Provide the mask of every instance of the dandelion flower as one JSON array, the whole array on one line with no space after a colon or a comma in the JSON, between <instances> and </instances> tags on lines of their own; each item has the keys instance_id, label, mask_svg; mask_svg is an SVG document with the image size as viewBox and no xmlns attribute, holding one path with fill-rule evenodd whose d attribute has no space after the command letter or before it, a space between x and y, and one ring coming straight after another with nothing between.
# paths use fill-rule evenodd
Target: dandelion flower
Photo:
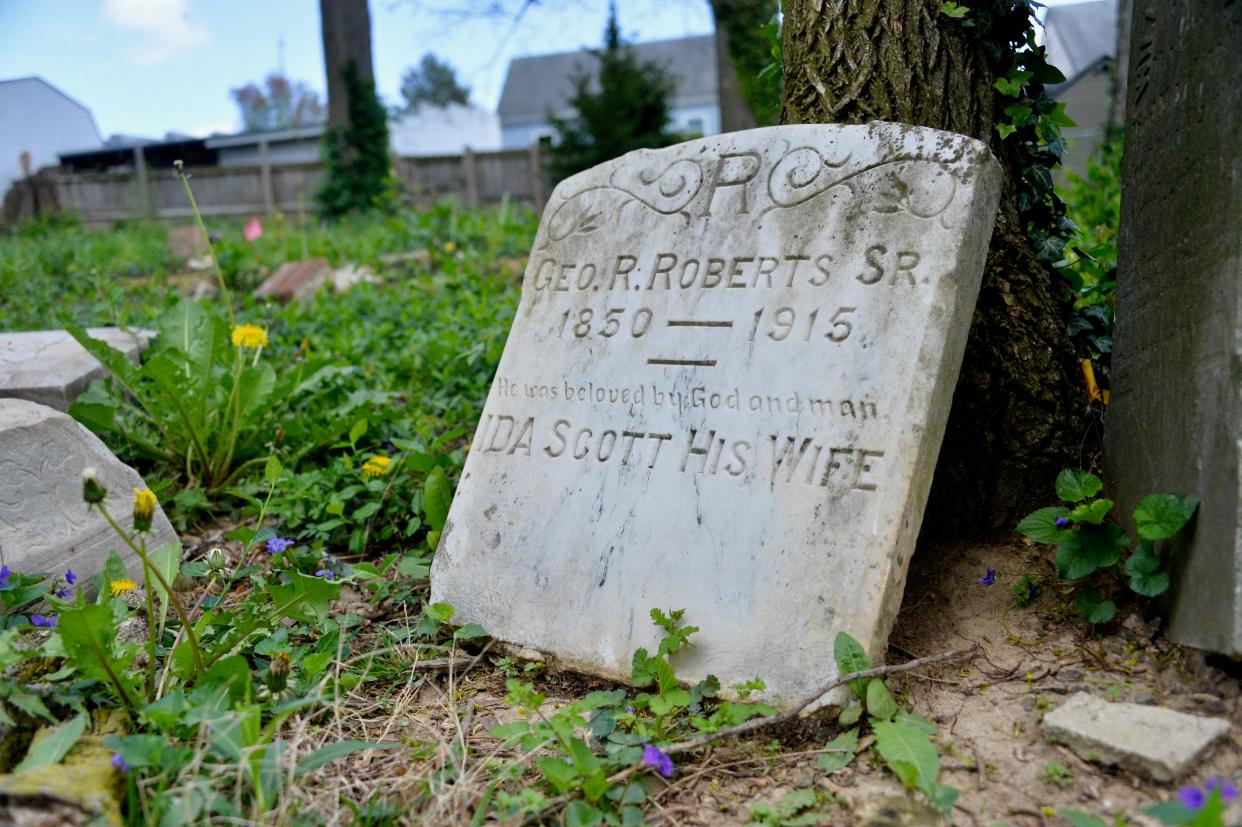
<instances>
[{"instance_id":1,"label":"dandelion flower","mask_svg":"<svg viewBox=\"0 0 1242 827\"><path fill-rule=\"evenodd\" d=\"M97 504L102 502L106 496L106 491L99 482L97 472L94 467L87 467L82 471L83 487L83 498L86 503L91 504Z\"/></svg>"},{"instance_id":2,"label":"dandelion flower","mask_svg":"<svg viewBox=\"0 0 1242 827\"><path fill-rule=\"evenodd\" d=\"M455 241L450 241L445 243L443 248L445 252L451 254L455 252L457 248Z\"/></svg>"},{"instance_id":3,"label":"dandelion flower","mask_svg":"<svg viewBox=\"0 0 1242 827\"><path fill-rule=\"evenodd\" d=\"M256 349L264 347L268 344L268 336L266 330L260 326L249 324L235 325L232 329L231 341L234 346L249 349Z\"/></svg>"},{"instance_id":4,"label":"dandelion flower","mask_svg":"<svg viewBox=\"0 0 1242 827\"><path fill-rule=\"evenodd\" d=\"M110 589L113 596L118 596L137 589L139 584L127 578L121 578L110 581Z\"/></svg>"},{"instance_id":5,"label":"dandelion flower","mask_svg":"<svg viewBox=\"0 0 1242 827\"><path fill-rule=\"evenodd\" d=\"M139 532L150 531L157 502L155 495L146 487L140 489L134 487L133 512L133 521L135 530Z\"/></svg>"},{"instance_id":6,"label":"dandelion flower","mask_svg":"<svg viewBox=\"0 0 1242 827\"><path fill-rule=\"evenodd\" d=\"M366 460L362 468L362 473L368 477L377 477L386 475L388 473L391 460L390 456L374 455Z\"/></svg>"}]
</instances>

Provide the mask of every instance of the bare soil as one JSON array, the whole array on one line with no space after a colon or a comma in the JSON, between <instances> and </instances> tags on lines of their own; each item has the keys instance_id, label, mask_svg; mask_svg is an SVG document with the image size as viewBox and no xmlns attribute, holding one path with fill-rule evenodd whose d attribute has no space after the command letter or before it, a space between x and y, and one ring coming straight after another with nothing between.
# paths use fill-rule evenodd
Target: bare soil
<instances>
[{"instance_id":1,"label":"bare soil","mask_svg":"<svg viewBox=\"0 0 1242 827\"><path fill-rule=\"evenodd\" d=\"M1177 785L1154 784L1122 771L1084 762L1066 748L1047 743L1039 730L1041 717L1077 690L1111 700L1160 705L1183 712L1229 718L1235 730L1178 784L1201 784L1211 777L1242 777L1242 716L1237 665L1170 644L1159 632L1159 618L1141 618L1132 606L1122 606L1115 623L1097 632L1077 618L1059 586L1047 585L1031 605L1018 609L1009 589L1023 573L1056 585L1045 550L1022 544L962 548L946 546L922 550L913 562L904 603L892 638L887 662L897 663L978 643L981 650L968 660L891 677L888 682L900 704L939 724L943 782L960 790L954 824L1028 826L1069 824L1055 812L1069 807L1092 813L1111 823L1116 814L1127 814L1134 825L1152 824L1139 810L1173 795ZM487 730L515 717L504 701L504 678L487 653L469 673L417 672L402 686L365 684L341 702L336 720L320 731L305 731L308 743L340 738L403 739L417 746L415 762L407 752L368 753L321 768L301 789L307 803L334 823L352 823L352 813L341 810L335 798L344 792L359 801L382 797L400 804L402 823L467 824L492 778L489 760L502 755ZM827 776L816 768L817 751L838 731L833 710L823 710L791 726L722 745L678 763L676 774L657 791L651 823L665 825L743 825L756 801L775 803L791 790L815 785L838 800L822 823L877 826L943 823L881 767L872 751L861 755L851 766ZM553 705L609 684L563 672L541 676L537 681ZM998 572L994 586L977 582L989 566ZM1046 767L1052 763L1067 770L1055 779Z\"/></svg>"}]
</instances>

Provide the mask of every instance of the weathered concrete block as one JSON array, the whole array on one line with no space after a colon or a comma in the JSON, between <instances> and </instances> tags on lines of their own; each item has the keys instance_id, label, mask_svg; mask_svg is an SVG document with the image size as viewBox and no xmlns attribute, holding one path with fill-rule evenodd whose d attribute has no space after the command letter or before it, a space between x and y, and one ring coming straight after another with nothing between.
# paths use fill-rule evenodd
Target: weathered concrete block
<instances>
[{"instance_id":1,"label":"weathered concrete block","mask_svg":"<svg viewBox=\"0 0 1242 827\"><path fill-rule=\"evenodd\" d=\"M89 512L82 498L82 471L90 466L96 469L100 483L109 491L105 504L110 515L125 529L132 527L132 491L145 485L137 473L114 456L96 436L72 418L49 407L18 399L0 399L0 545L9 568L23 573L46 572L60 575L69 567L82 577L98 575L109 552L118 552L132 575L139 575L142 565L97 512ZM179 538L161 509L157 508L146 547L154 549Z\"/></svg>"},{"instance_id":2,"label":"weathered concrete block","mask_svg":"<svg viewBox=\"0 0 1242 827\"><path fill-rule=\"evenodd\" d=\"M832 641L844 629L880 657L900 600L964 349L997 206L1000 170L984 144L959 135L897 124L800 125L739 132L627 155L562 182L546 208L525 275L522 298L432 569L432 595L506 642L551 654L572 668L625 680L634 649L659 642L648 610L683 608L700 633L674 665L686 680L716 674L725 686L761 675L774 703L795 702L836 675Z\"/></svg>"},{"instance_id":3,"label":"weathered concrete block","mask_svg":"<svg viewBox=\"0 0 1242 827\"><path fill-rule=\"evenodd\" d=\"M1111 703L1080 691L1043 718L1044 735L1050 740L1065 744L1083 760L1118 766L1156 781L1166 782L1175 780L1187 771L1215 741L1229 733L1230 724L1228 720L1190 715L1163 708L1131 703Z\"/></svg>"},{"instance_id":4,"label":"weathered concrete block","mask_svg":"<svg viewBox=\"0 0 1242 827\"><path fill-rule=\"evenodd\" d=\"M1181 0L1136 0L1133 14L1122 203L1111 402L1106 423L1107 461L1123 513L1129 514L1140 497L1159 490L1194 495L1202 502L1190 533L1172 554L1173 582L1169 635L1178 642L1237 656L1242 655L1242 375L1242 115L1242 63L1237 52L1242 36L1242 5Z\"/></svg>"},{"instance_id":5,"label":"weathered concrete block","mask_svg":"<svg viewBox=\"0 0 1242 827\"><path fill-rule=\"evenodd\" d=\"M67 332L62 330L0 333L0 397L25 399L65 412L91 380L105 376L108 371ZM136 363L150 336L149 332L141 331L132 334L117 328L92 328L87 331L92 338L101 340L122 351Z\"/></svg>"}]
</instances>

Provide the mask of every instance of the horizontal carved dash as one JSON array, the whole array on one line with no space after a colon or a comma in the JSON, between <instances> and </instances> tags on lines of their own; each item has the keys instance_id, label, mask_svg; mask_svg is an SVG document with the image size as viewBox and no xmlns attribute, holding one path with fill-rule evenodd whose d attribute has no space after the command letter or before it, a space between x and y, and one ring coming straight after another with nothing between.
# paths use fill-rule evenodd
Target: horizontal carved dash
<instances>
[{"instance_id":1,"label":"horizontal carved dash","mask_svg":"<svg viewBox=\"0 0 1242 827\"><path fill-rule=\"evenodd\" d=\"M668 327L697 327L720 328L730 328L734 325L732 321L699 320L670 320L666 323Z\"/></svg>"},{"instance_id":2,"label":"horizontal carved dash","mask_svg":"<svg viewBox=\"0 0 1242 827\"><path fill-rule=\"evenodd\" d=\"M688 366L713 367L717 364L716 360L671 359L655 358L650 358L646 361L648 365L676 366Z\"/></svg>"}]
</instances>

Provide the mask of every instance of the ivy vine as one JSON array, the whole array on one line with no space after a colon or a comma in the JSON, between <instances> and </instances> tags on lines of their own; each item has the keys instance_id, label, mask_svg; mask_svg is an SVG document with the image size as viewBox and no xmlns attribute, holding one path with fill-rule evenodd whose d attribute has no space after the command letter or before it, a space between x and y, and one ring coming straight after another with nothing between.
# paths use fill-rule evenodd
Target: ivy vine
<instances>
[{"instance_id":1,"label":"ivy vine","mask_svg":"<svg viewBox=\"0 0 1242 827\"><path fill-rule=\"evenodd\" d=\"M1003 150L1014 160L1019 214L1040 260L1050 264L1062 260L1066 244L1077 228L1067 216L1065 204L1054 189L1052 169L1059 164L1066 146L1060 128L1075 125L1065 112L1065 104L1054 101L1047 88L1067 79L1057 68L1048 62L1045 48L1036 42L1034 14L1043 5L1033 0L964 0L940 4L940 13L955 20L981 48L995 77L994 123Z\"/></svg>"}]
</instances>

